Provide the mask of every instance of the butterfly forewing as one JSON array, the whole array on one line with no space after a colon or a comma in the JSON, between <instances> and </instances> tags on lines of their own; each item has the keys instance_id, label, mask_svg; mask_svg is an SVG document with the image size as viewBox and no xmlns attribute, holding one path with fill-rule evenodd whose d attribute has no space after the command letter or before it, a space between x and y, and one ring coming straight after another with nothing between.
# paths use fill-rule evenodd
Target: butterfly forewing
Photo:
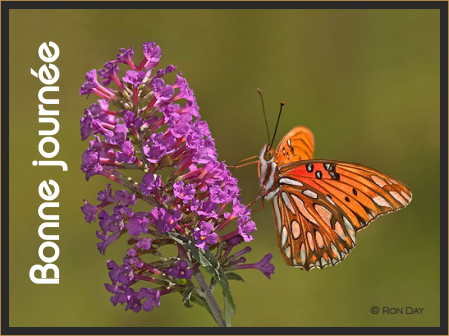
<instances>
[{"instance_id":1,"label":"butterfly forewing","mask_svg":"<svg viewBox=\"0 0 449 336\"><path fill-rule=\"evenodd\" d=\"M274 161L280 166L293 162L296 162L302 160L308 160L313 158L314 146L314 138L312 132L307 128L303 126L297 126L287 133L281 141L276 149Z\"/></svg>"},{"instance_id":2,"label":"butterfly forewing","mask_svg":"<svg viewBox=\"0 0 449 336\"><path fill-rule=\"evenodd\" d=\"M402 183L387 175L365 166L344 162L321 160L308 160L286 164L278 169L280 192L273 200L272 204L275 215L279 245L284 258L289 265L301 267L308 270L314 267L322 268L330 265L334 265L346 257L356 243L356 232L363 228L380 215L398 210L406 206L410 201L412 196L410 190Z\"/></svg>"}]
</instances>

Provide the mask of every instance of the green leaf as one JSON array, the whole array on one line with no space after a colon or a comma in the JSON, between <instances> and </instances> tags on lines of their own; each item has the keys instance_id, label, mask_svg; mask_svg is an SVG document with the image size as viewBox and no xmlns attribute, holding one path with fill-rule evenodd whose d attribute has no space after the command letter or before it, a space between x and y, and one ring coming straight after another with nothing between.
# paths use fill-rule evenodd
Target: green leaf
<instances>
[{"instance_id":1,"label":"green leaf","mask_svg":"<svg viewBox=\"0 0 449 336\"><path fill-rule=\"evenodd\" d=\"M232 280L243 281L244 283L244 279L241 276L236 273L232 272L228 272L227 274L226 272L226 276L228 280Z\"/></svg>"},{"instance_id":2,"label":"green leaf","mask_svg":"<svg viewBox=\"0 0 449 336\"><path fill-rule=\"evenodd\" d=\"M212 293L214 292L216 285L216 283L213 277L212 276L211 282L209 286L210 289Z\"/></svg>"},{"instance_id":3,"label":"green leaf","mask_svg":"<svg viewBox=\"0 0 449 336\"><path fill-rule=\"evenodd\" d=\"M191 303L190 302L191 297L193 292L195 288L193 287L189 287L184 290L182 294L183 296L183 302L186 307L189 308L193 307Z\"/></svg>"},{"instance_id":4,"label":"green leaf","mask_svg":"<svg viewBox=\"0 0 449 336\"><path fill-rule=\"evenodd\" d=\"M188 240L188 239L179 235L169 232L166 234L172 239L178 243L182 245L184 245Z\"/></svg>"}]
</instances>

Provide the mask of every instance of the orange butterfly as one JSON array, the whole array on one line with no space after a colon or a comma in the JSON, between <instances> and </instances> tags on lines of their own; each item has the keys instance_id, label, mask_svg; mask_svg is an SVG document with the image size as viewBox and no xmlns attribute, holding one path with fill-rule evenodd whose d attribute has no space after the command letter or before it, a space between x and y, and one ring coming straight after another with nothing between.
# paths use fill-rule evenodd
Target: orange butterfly
<instances>
[{"instance_id":1,"label":"orange butterfly","mask_svg":"<svg viewBox=\"0 0 449 336\"><path fill-rule=\"evenodd\" d=\"M401 182L383 173L361 165L337 161L313 159L314 139L310 129L298 125L284 137L275 151L268 143L263 147L258 160L261 191L260 197L272 201L272 206L275 217L278 243L282 254L288 265L307 270L317 267L321 269L329 265L335 266L347 256L355 245L357 232L365 227L378 216L401 209L410 203L412 196L411 191Z\"/></svg>"}]
</instances>

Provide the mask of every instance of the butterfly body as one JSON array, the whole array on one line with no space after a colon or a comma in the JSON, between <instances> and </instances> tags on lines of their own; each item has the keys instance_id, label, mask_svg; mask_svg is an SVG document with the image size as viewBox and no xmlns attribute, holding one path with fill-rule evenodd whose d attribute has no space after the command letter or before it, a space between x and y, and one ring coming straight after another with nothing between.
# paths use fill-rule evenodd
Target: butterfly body
<instances>
[{"instance_id":1,"label":"butterfly body","mask_svg":"<svg viewBox=\"0 0 449 336\"><path fill-rule=\"evenodd\" d=\"M364 228L378 216L398 210L406 206L411 200L411 192L404 184L389 176L371 168L356 164L329 160L313 160L314 141L312 133L306 127L298 126L288 133L281 141L276 150L271 149L267 144L263 147L259 157L259 180L262 190L262 198L271 201L275 217L278 245L287 264L307 270L326 267L330 265L334 266L344 259L356 244L356 232Z\"/></svg>"}]
</instances>

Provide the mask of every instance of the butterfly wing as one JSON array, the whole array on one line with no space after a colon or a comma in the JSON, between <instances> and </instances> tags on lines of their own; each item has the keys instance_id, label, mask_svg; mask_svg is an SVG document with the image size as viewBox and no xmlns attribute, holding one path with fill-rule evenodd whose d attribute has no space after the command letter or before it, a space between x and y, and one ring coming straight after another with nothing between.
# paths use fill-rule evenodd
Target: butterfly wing
<instances>
[{"instance_id":1,"label":"butterfly wing","mask_svg":"<svg viewBox=\"0 0 449 336\"><path fill-rule=\"evenodd\" d=\"M364 228L372 221L380 215L396 211L408 205L412 197L411 191L401 182L383 173L361 165L336 161L318 160L307 160L286 165L279 169L279 176L280 192L273 199L272 204L277 226L278 242L282 253L287 264L300 267L308 270L314 267L323 268L329 265L333 266L346 257L355 245L356 241L356 232Z\"/></svg>"},{"instance_id":2,"label":"butterfly wing","mask_svg":"<svg viewBox=\"0 0 449 336\"><path fill-rule=\"evenodd\" d=\"M284 136L276 149L274 161L278 163L278 166L282 166L289 163L296 162L302 160L309 160L313 158L314 146L314 138L312 132L307 128L303 126L297 126Z\"/></svg>"}]
</instances>

